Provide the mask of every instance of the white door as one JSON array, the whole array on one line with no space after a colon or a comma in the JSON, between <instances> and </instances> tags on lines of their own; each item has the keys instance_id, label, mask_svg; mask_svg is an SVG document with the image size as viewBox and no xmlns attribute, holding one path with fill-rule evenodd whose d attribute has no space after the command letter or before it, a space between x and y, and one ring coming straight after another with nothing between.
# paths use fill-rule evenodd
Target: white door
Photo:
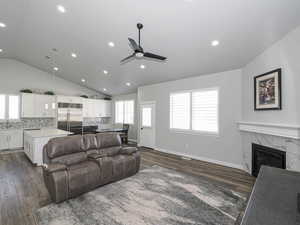
<instances>
[{"instance_id":1,"label":"white door","mask_svg":"<svg viewBox=\"0 0 300 225\"><path fill-rule=\"evenodd\" d=\"M155 148L155 103L146 103L140 105L140 146L148 147L151 148Z\"/></svg>"}]
</instances>

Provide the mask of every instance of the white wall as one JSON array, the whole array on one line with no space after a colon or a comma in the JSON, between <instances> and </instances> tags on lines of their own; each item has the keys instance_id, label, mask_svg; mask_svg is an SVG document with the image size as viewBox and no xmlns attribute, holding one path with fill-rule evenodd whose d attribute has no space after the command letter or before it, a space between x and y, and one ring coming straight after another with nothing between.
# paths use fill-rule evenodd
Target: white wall
<instances>
[{"instance_id":1,"label":"white wall","mask_svg":"<svg viewBox=\"0 0 300 225\"><path fill-rule=\"evenodd\" d=\"M133 94L128 94L124 95L114 96L112 100L113 100L112 106L113 118L112 123L115 123L115 102L119 100L134 100L135 104L134 117L134 124L132 125L130 125L129 134L128 132L129 139L133 140L137 140L138 119L138 112L137 108L138 106L137 97L137 93L131 93ZM113 126L118 127L123 126L119 124L116 124Z\"/></svg>"},{"instance_id":2,"label":"white wall","mask_svg":"<svg viewBox=\"0 0 300 225\"><path fill-rule=\"evenodd\" d=\"M156 101L156 148L204 159L210 161L218 161L223 164L235 167L241 167L242 158L241 143L241 138L236 123L240 120L241 116L241 70L234 70L221 73L199 76L194 78L190 78L147 86L142 87L138 89L138 101ZM219 107L220 134L219 137L200 134L195 135L171 132L169 128L169 94L176 91L196 89L207 88L210 87L219 87L220 92Z\"/></svg>"},{"instance_id":3,"label":"white wall","mask_svg":"<svg viewBox=\"0 0 300 225\"><path fill-rule=\"evenodd\" d=\"M242 108L242 121L284 124L296 125L300 123L300 27L299 27L286 35L283 39L276 43L256 58L243 68L243 74L242 85L243 89ZM282 68L282 110L262 111L254 111L254 100L253 88L254 84L253 77L278 68Z\"/></svg>"},{"instance_id":4,"label":"white wall","mask_svg":"<svg viewBox=\"0 0 300 225\"><path fill-rule=\"evenodd\" d=\"M58 77L54 77L54 76L50 74L28 65L15 60L9 59L0 59L0 93L5 93L10 94L19 93L20 90L25 88L44 91L52 91L56 94L68 95L77 96L84 94L89 95L95 95L104 96L104 95L89 89L68 81Z\"/></svg>"}]
</instances>

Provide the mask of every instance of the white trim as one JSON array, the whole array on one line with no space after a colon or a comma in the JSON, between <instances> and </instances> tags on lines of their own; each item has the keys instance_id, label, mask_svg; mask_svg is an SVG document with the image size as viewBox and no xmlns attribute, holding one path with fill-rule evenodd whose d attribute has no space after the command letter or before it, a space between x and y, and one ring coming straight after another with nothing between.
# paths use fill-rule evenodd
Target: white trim
<instances>
[{"instance_id":1,"label":"white trim","mask_svg":"<svg viewBox=\"0 0 300 225\"><path fill-rule=\"evenodd\" d=\"M133 142L137 143L137 140L135 139L129 139L127 140Z\"/></svg>"},{"instance_id":2,"label":"white trim","mask_svg":"<svg viewBox=\"0 0 300 225\"><path fill-rule=\"evenodd\" d=\"M164 149L160 148L155 148L155 150L171 154L177 155L182 157L194 159L207 162L216 164L228 167L239 169L245 171L246 171L246 169L243 165L239 164L230 163L213 159L205 157L196 156L187 154L181 153L174 151Z\"/></svg>"},{"instance_id":3,"label":"white trim","mask_svg":"<svg viewBox=\"0 0 300 225\"><path fill-rule=\"evenodd\" d=\"M238 122L238 127L240 131L257 133L270 135L294 139L300 139L300 125L279 124L264 123L246 122Z\"/></svg>"}]
</instances>

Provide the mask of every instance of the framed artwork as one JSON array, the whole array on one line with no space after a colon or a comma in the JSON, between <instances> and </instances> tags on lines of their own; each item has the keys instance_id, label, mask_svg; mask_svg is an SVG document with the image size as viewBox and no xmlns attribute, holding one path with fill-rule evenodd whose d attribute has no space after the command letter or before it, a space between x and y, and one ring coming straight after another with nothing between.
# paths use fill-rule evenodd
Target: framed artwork
<instances>
[{"instance_id":1,"label":"framed artwork","mask_svg":"<svg viewBox=\"0 0 300 225\"><path fill-rule=\"evenodd\" d=\"M254 77L254 109L257 110L281 110L281 73L281 69L277 69L267 73Z\"/></svg>"}]
</instances>

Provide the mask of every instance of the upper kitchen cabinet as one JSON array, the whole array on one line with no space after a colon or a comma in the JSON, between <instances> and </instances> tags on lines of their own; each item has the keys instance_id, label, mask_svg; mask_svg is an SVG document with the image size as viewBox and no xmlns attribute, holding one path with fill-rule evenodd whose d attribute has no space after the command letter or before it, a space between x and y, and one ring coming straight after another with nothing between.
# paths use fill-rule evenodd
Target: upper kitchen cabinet
<instances>
[{"instance_id":1,"label":"upper kitchen cabinet","mask_svg":"<svg viewBox=\"0 0 300 225\"><path fill-rule=\"evenodd\" d=\"M83 117L88 118L94 118L107 117L111 117L111 101L102 100L96 99L84 99L83 102Z\"/></svg>"},{"instance_id":2,"label":"upper kitchen cabinet","mask_svg":"<svg viewBox=\"0 0 300 225\"><path fill-rule=\"evenodd\" d=\"M59 95L58 97L57 95L57 102L60 103L70 103L79 104L83 104L84 99L82 97L66 96Z\"/></svg>"},{"instance_id":3,"label":"upper kitchen cabinet","mask_svg":"<svg viewBox=\"0 0 300 225\"><path fill-rule=\"evenodd\" d=\"M22 118L52 118L56 117L56 97L54 96L47 95L33 94L23 93L22 96L22 112L21 114Z\"/></svg>"}]
</instances>

